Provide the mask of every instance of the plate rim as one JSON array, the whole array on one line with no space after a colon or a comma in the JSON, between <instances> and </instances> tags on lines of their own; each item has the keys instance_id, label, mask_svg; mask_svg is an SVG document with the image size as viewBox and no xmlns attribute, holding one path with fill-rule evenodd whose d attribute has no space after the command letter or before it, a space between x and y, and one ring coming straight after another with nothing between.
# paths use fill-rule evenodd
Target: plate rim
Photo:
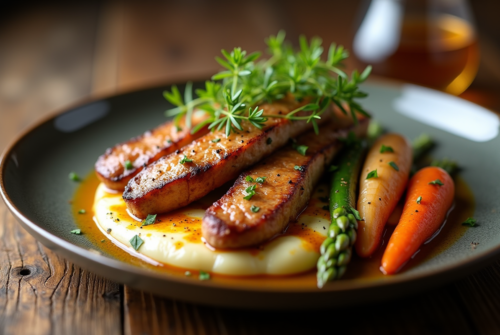
<instances>
[{"instance_id":1,"label":"plate rim","mask_svg":"<svg viewBox=\"0 0 500 335\"><path fill-rule=\"evenodd\" d=\"M117 92L89 96L76 102L55 110L37 121L19 134L8 144L0 157L0 194L8 209L27 231L36 238L41 236L43 244L61 255L61 248L72 254L71 259L80 266L94 272L93 269L74 260L80 256L98 265L143 277L151 277L156 280L168 282L173 281L178 284L191 286L222 289L220 290L288 294L312 294L320 292L332 294L340 292L346 292L369 289L385 288L395 285L407 285L421 281L431 282L437 278L441 278L441 282L448 282L453 280L451 274L455 273L459 276L465 276L493 261L500 253L500 243L494 248L477 253L470 258L435 269L428 270L415 274L403 276L393 276L389 279L381 280L354 280L339 281L320 290L316 288L291 288L261 287L229 285L207 281L195 281L191 279L172 276L140 268L106 256L97 254L89 250L74 244L58 236L47 231L23 214L10 198L5 187L4 177L8 159L14 150L24 138L55 118L76 108L100 101L137 92L170 87L175 84L185 84L187 80L171 80L158 83L125 89ZM400 87L407 83L385 78L373 78L367 83L375 86L378 82L384 86ZM198 82L208 77L204 76L202 78L189 81ZM109 277L99 271L95 272L104 277ZM45 240L57 247L47 246ZM451 275L446 280L442 280L447 274ZM452 96L443 92L435 91L447 96ZM128 282L127 285L135 286ZM488 109L492 113L496 113Z\"/></svg>"}]
</instances>

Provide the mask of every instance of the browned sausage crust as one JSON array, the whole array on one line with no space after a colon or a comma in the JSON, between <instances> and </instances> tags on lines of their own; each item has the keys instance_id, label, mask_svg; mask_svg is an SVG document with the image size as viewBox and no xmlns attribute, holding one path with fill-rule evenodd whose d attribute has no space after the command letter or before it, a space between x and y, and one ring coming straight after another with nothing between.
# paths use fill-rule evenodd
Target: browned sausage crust
<instances>
[{"instance_id":1,"label":"browned sausage crust","mask_svg":"<svg viewBox=\"0 0 500 335\"><path fill-rule=\"evenodd\" d=\"M227 138L223 131L216 131L202 137L174 153L160 159L147 167L130 181L126 187L123 196L129 210L137 217L143 218L150 214L167 212L185 206L194 201L199 199L214 189L237 177L240 172L249 166L254 164L277 149L285 145L290 137L294 137L312 127L310 123L303 121L292 122L282 118L269 118L261 130L247 123L242 123L243 131L233 132ZM289 98L278 102L261 106L265 114L285 115L306 102L298 103L293 99ZM327 120L331 114L330 110L323 114L322 121Z\"/></svg>"},{"instance_id":2,"label":"browned sausage crust","mask_svg":"<svg viewBox=\"0 0 500 335\"><path fill-rule=\"evenodd\" d=\"M180 128L176 127L172 121L167 122L150 131L145 132L144 134L122 143L118 144L111 148L107 149L105 153L99 157L95 165L95 170L100 180L110 189L119 191L123 191L129 180L136 175L147 165L181 148L207 133L208 129L204 128L194 134L190 134L190 129L186 128L183 119L180 123ZM193 124L197 124L202 121L205 117L197 114L193 116ZM128 170L125 166L126 160L132 164Z\"/></svg>"},{"instance_id":3,"label":"browned sausage crust","mask_svg":"<svg viewBox=\"0 0 500 335\"><path fill-rule=\"evenodd\" d=\"M342 122L332 122L320 128L320 135L309 132L299 137L295 146L289 145L240 175L232 188L218 201L213 204L206 212L202 226L202 233L207 242L217 248L239 248L259 244L282 232L287 226L289 222L297 217L308 202L314 187L341 146L340 137L345 137L349 130L353 130L358 136L366 133L368 122L365 118L357 126L338 129ZM255 194L249 201L244 198L248 194L245 190L255 184ZM308 147L305 157L296 150L296 145L304 145ZM248 175L252 178L265 177L265 181L261 184L246 180Z\"/></svg>"}]
</instances>

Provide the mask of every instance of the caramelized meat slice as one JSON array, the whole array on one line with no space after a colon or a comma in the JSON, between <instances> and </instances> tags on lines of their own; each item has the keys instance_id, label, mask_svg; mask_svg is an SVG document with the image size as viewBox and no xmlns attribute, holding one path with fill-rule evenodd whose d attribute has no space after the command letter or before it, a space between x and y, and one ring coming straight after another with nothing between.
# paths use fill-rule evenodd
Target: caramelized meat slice
<instances>
[{"instance_id":1,"label":"caramelized meat slice","mask_svg":"<svg viewBox=\"0 0 500 335\"><path fill-rule=\"evenodd\" d=\"M144 218L149 214L154 214L166 212L185 206L194 201L199 199L214 189L237 177L244 169L256 163L264 157L286 144L290 137L294 137L311 128L311 124L304 121L298 121L292 122L283 118L269 118L262 129L258 129L249 123L243 122L241 131L233 132L227 138L223 131L215 131L204 136L172 154L162 158L147 167L130 181L126 187L123 197L131 213L140 218ZM273 114L284 115L302 105L292 99L288 99L274 103L262 105L265 114L269 115ZM328 111L323 114L322 121L327 120L332 112Z\"/></svg>"},{"instance_id":2,"label":"caramelized meat slice","mask_svg":"<svg viewBox=\"0 0 500 335\"><path fill-rule=\"evenodd\" d=\"M311 131L298 138L296 145L289 145L240 175L232 188L218 201L213 204L206 212L202 225L202 233L207 242L217 248L239 248L259 244L282 232L287 226L289 222L297 217L309 201L313 189L341 146L340 137L345 137L351 129L359 136L366 133L368 120L364 119L356 126L352 126L342 129L338 129L340 123L332 122L320 128L320 134L316 135ZM297 145L308 147L304 156L297 149ZM260 180L256 178L266 178L262 184ZM248 194L256 193L248 200ZM250 188L256 186L253 192Z\"/></svg>"},{"instance_id":3,"label":"caramelized meat slice","mask_svg":"<svg viewBox=\"0 0 500 335\"><path fill-rule=\"evenodd\" d=\"M105 153L99 157L95 165L95 170L100 180L110 189L118 191L123 191L129 180L139 173L145 166L161 158L190 143L194 140L206 134L208 130L206 127L194 134L190 134L190 129L184 126L184 119L180 124L180 128L176 127L172 121L167 122L150 131L148 131L142 135L125 142L118 144L111 148L107 149ZM195 113L193 117L193 124L198 124L204 119L204 115Z\"/></svg>"}]
</instances>

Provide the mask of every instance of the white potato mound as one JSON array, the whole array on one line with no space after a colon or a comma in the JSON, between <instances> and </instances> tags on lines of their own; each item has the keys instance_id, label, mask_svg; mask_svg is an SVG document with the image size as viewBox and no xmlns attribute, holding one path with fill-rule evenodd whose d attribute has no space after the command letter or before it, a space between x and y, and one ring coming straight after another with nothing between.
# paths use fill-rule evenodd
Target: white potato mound
<instances>
[{"instance_id":1,"label":"white potato mound","mask_svg":"<svg viewBox=\"0 0 500 335\"><path fill-rule=\"evenodd\" d=\"M126 206L120 193L109 193L101 183L96 191L94 207L95 222L103 233L118 246L133 255L158 266L165 264L187 269L227 275L249 276L254 275L286 275L304 272L314 268L319 257L318 242L325 238L329 222L322 207L327 204L316 201L314 210L306 210L298 218L295 228L265 244L254 248L230 251L224 251L215 250L203 242L201 235L201 221L204 214L204 209L201 204L193 204L185 208L156 217L162 222L146 226L129 215L126 210ZM143 242L136 251L131 245L130 240L137 234ZM318 192L313 197L318 198Z\"/></svg>"}]
</instances>

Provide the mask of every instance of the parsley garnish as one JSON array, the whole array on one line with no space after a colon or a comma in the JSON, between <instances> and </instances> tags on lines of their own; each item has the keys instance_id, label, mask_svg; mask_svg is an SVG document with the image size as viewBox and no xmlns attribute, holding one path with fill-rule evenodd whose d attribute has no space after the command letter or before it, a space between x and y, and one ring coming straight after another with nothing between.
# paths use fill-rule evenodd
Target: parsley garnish
<instances>
[{"instance_id":1,"label":"parsley garnish","mask_svg":"<svg viewBox=\"0 0 500 335\"><path fill-rule=\"evenodd\" d=\"M462 225L472 227L474 227L478 226L477 221L474 219L469 217L469 218L465 219L467 220L463 222Z\"/></svg>"},{"instance_id":2,"label":"parsley garnish","mask_svg":"<svg viewBox=\"0 0 500 335\"><path fill-rule=\"evenodd\" d=\"M296 166L298 165L294 166L294 169L299 171L302 172L305 170L304 167L300 166Z\"/></svg>"},{"instance_id":3,"label":"parsley garnish","mask_svg":"<svg viewBox=\"0 0 500 335\"><path fill-rule=\"evenodd\" d=\"M380 149L380 153L391 152L389 153L394 153L394 151L392 147L388 146L386 146L382 144L381 148Z\"/></svg>"},{"instance_id":4,"label":"parsley garnish","mask_svg":"<svg viewBox=\"0 0 500 335\"><path fill-rule=\"evenodd\" d=\"M78 235L81 235L81 229L75 229L70 232L70 233Z\"/></svg>"},{"instance_id":5,"label":"parsley garnish","mask_svg":"<svg viewBox=\"0 0 500 335\"><path fill-rule=\"evenodd\" d=\"M210 274L206 272L202 271L200 271L199 274L199 280L209 280L210 278Z\"/></svg>"},{"instance_id":6,"label":"parsley garnish","mask_svg":"<svg viewBox=\"0 0 500 335\"><path fill-rule=\"evenodd\" d=\"M185 155L184 156L179 162L181 164L185 164L186 162L188 163L193 162L193 160L189 158Z\"/></svg>"},{"instance_id":7,"label":"parsley garnish","mask_svg":"<svg viewBox=\"0 0 500 335\"><path fill-rule=\"evenodd\" d=\"M246 194L248 194L243 198L246 200L250 200L255 194L256 185L252 185L245 189Z\"/></svg>"},{"instance_id":8,"label":"parsley garnish","mask_svg":"<svg viewBox=\"0 0 500 335\"><path fill-rule=\"evenodd\" d=\"M146 219L142 221L142 226L145 226L150 225L155 223L156 221L157 214L151 215L152 214L148 214Z\"/></svg>"},{"instance_id":9,"label":"parsley garnish","mask_svg":"<svg viewBox=\"0 0 500 335\"><path fill-rule=\"evenodd\" d=\"M266 143L268 145L270 145L272 142L272 138L268 137L270 138L267 138Z\"/></svg>"},{"instance_id":10,"label":"parsley garnish","mask_svg":"<svg viewBox=\"0 0 500 335\"><path fill-rule=\"evenodd\" d=\"M261 184L264 183L267 177L258 177L255 179L255 183L256 182Z\"/></svg>"},{"instance_id":11,"label":"parsley garnish","mask_svg":"<svg viewBox=\"0 0 500 335\"><path fill-rule=\"evenodd\" d=\"M422 199L422 196L419 196L416 201L417 204L420 204Z\"/></svg>"},{"instance_id":12,"label":"parsley garnish","mask_svg":"<svg viewBox=\"0 0 500 335\"><path fill-rule=\"evenodd\" d=\"M252 177L248 175L249 176L246 176L245 180L249 182L255 182L255 181Z\"/></svg>"},{"instance_id":13,"label":"parsley garnish","mask_svg":"<svg viewBox=\"0 0 500 335\"><path fill-rule=\"evenodd\" d=\"M81 180L79 176L76 173L72 172L69 175L69 179L73 181L76 181L77 182Z\"/></svg>"},{"instance_id":14,"label":"parsley garnish","mask_svg":"<svg viewBox=\"0 0 500 335\"><path fill-rule=\"evenodd\" d=\"M370 171L367 175L366 179L377 178L378 178L378 175L377 170L372 170L374 171Z\"/></svg>"},{"instance_id":15,"label":"parsley garnish","mask_svg":"<svg viewBox=\"0 0 500 335\"><path fill-rule=\"evenodd\" d=\"M126 160L124 163L124 166L126 170L130 170L134 168L134 167L130 160Z\"/></svg>"},{"instance_id":16,"label":"parsley garnish","mask_svg":"<svg viewBox=\"0 0 500 335\"><path fill-rule=\"evenodd\" d=\"M432 185L437 185L441 186L445 184L441 181L439 180L441 179L437 179L428 183Z\"/></svg>"},{"instance_id":17,"label":"parsley garnish","mask_svg":"<svg viewBox=\"0 0 500 335\"><path fill-rule=\"evenodd\" d=\"M251 211L255 213L259 212L260 208L260 207L252 205L251 207Z\"/></svg>"},{"instance_id":18,"label":"parsley garnish","mask_svg":"<svg viewBox=\"0 0 500 335\"><path fill-rule=\"evenodd\" d=\"M294 121L301 120L311 123L317 134L319 130L317 122L330 104L334 104L346 114L350 113L353 119L357 121L356 112L369 116L356 100L366 97L367 94L359 90L358 85L366 80L371 70L370 65L361 74L354 70L350 79L342 69L343 62L348 56L347 51L341 46L332 45L328 48L323 48L320 38L314 38L309 41L304 37L299 37L300 50L295 52L291 46L285 42L285 32L280 32L275 36L271 36L267 41L270 59L259 61L260 53L248 53L240 48L235 48L231 51L222 50L223 58L217 57L217 62L225 69L213 76L211 81L205 82L205 89L196 90L198 97L192 100L192 85L186 85L186 91L183 98L175 85L170 92L164 92L164 97L176 107L166 112L167 116L173 116L178 124L181 115L186 115L190 121L193 109L199 109L208 114L208 121L203 124L214 130L223 131L228 135L233 131L242 130L242 122L246 121L258 128L262 128L268 118L282 118ZM311 102L285 114L265 114L258 106L265 102L273 102L281 98L291 91L298 102L307 97L312 98ZM328 50L326 57L322 55L324 49ZM196 127L196 131L203 127Z\"/></svg>"},{"instance_id":19,"label":"parsley garnish","mask_svg":"<svg viewBox=\"0 0 500 335\"><path fill-rule=\"evenodd\" d=\"M130 242L132 247L137 251L144 242L138 235L135 235L135 236L131 238L129 242Z\"/></svg>"},{"instance_id":20,"label":"parsley garnish","mask_svg":"<svg viewBox=\"0 0 500 335\"><path fill-rule=\"evenodd\" d=\"M308 150L308 146L301 145L296 147L297 152L304 156L306 155L306 151Z\"/></svg>"},{"instance_id":21,"label":"parsley garnish","mask_svg":"<svg viewBox=\"0 0 500 335\"><path fill-rule=\"evenodd\" d=\"M395 162L392 161L388 163L394 170L399 171L399 168Z\"/></svg>"},{"instance_id":22,"label":"parsley garnish","mask_svg":"<svg viewBox=\"0 0 500 335\"><path fill-rule=\"evenodd\" d=\"M216 143L220 142L222 140L220 138L216 138L216 139L211 140L211 142Z\"/></svg>"},{"instance_id":23,"label":"parsley garnish","mask_svg":"<svg viewBox=\"0 0 500 335\"><path fill-rule=\"evenodd\" d=\"M77 212L80 214L85 214L86 212L86 210L85 209L81 209Z\"/></svg>"},{"instance_id":24,"label":"parsley garnish","mask_svg":"<svg viewBox=\"0 0 500 335\"><path fill-rule=\"evenodd\" d=\"M331 172L333 172L337 170L338 168L338 166L332 165L330 166L328 171Z\"/></svg>"},{"instance_id":25,"label":"parsley garnish","mask_svg":"<svg viewBox=\"0 0 500 335\"><path fill-rule=\"evenodd\" d=\"M360 221L363 219L360 217L359 210L358 212L355 208L351 207L350 206L350 210L356 219L356 220Z\"/></svg>"}]
</instances>

